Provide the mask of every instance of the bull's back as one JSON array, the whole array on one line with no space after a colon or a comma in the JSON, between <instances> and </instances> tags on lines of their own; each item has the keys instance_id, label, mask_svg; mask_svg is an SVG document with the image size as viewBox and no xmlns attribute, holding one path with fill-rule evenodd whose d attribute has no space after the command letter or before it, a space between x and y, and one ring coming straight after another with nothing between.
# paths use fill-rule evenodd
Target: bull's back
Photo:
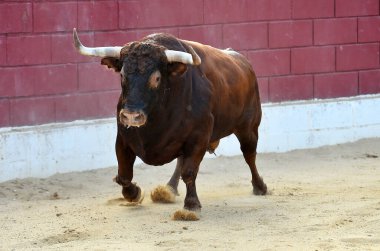
<instances>
[{"instance_id":1,"label":"bull's back","mask_svg":"<svg viewBox=\"0 0 380 251\"><path fill-rule=\"evenodd\" d=\"M260 119L261 115L261 108L256 77L248 60L239 53L232 50L221 50L208 46L203 45L193 42L192 46L202 59L201 70L208 80L212 89L212 98L211 103L212 109L212 113L214 117L214 130L212 140L216 140L233 133L236 128L245 124L250 123L250 121Z\"/></svg>"}]
</instances>

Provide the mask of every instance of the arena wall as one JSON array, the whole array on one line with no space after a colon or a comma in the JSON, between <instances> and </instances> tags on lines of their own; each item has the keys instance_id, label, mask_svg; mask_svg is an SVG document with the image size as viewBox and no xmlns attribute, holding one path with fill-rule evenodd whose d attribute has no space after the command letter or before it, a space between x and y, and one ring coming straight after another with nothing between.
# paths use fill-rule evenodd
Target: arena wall
<instances>
[{"instance_id":1,"label":"arena wall","mask_svg":"<svg viewBox=\"0 0 380 251\"><path fill-rule=\"evenodd\" d=\"M379 0L160 0L102 0L98 1L50 0L3 0L0 6L0 179L52 173L46 170L67 171L70 164L62 164L71 150L75 149L78 136L73 128L84 127L80 134L83 141L104 137L113 139L114 127L109 122L114 120L115 107L120 90L118 75L100 65L99 60L78 55L72 46L72 29L76 26L83 42L90 46L121 45L155 32L166 32L183 39L194 40L220 48L231 47L245 55L250 61L258 76L261 98L264 105L264 118L261 142L263 151L282 151L342 142L367 137L380 136L372 129L379 125L376 117L379 112L378 97L380 90L380 29ZM276 132L277 123L317 123L329 125L331 116L350 122L342 127L349 133L341 136L320 134L321 130L306 126L300 145L292 139L301 127L285 125L286 130ZM96 157L96 164L83 161L90 156L97 156L105 151L101 144L91 152L80 154L82 163L89 168L116 164L115 160L103 162ZM37 161L40 153L42 159L50 157L49 168ZM58 141L50 141L46 129L57 134ZM47 144L49 152L36 152L40 144ZM293 111L306 108L306 115L299 117ZM358 128L367 128L372 133L357 133ZM361 114L372 114L361 123ZM223 154L232 154L235 150L223 150ZM98 134L97 123L105 128ZM50 151L67 147L59 153ZM32 165L41 165L40 169L31 168ZM61 160L52 161L59 155ZM13 137L23 140L15 142ZM44 139L34 141L34 137ZM25 139L26 134L33 138ZM23 141L26 148L20 147Z\"/></svg>"}]
</instances>

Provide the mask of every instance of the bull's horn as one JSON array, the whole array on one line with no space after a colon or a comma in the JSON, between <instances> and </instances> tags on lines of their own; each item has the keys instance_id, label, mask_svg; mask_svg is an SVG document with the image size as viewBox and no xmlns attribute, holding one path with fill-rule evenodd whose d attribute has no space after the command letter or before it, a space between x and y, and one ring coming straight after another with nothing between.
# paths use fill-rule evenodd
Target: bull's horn
<instances>
[{"instance_id":1,"label":"bull's horn","mask_svg":"<svg viewBox=\"0 0 380 251\"><path fill-rule=\"evenodd\" d=\"M192 48L192 54L185 52L173 50L165 50L165 53L168 61L171 62L180 62L185 64L198 65L201 63L201 59L200 58Z\"/></svg>"},{"instance_id":2,"label":"bull's horn","mask_svg":"<svg viewBox=\"0 0 380 251\"><path fill-rule=\"evenodd\" d=\"M73 30L73 32L74 44L77 50L78 50L80 54L89 56L106 57L110 57L119 58L122 47L118 46L112 47L85 47L80 41L75 27Z\"/></svg>"}]
</instances>

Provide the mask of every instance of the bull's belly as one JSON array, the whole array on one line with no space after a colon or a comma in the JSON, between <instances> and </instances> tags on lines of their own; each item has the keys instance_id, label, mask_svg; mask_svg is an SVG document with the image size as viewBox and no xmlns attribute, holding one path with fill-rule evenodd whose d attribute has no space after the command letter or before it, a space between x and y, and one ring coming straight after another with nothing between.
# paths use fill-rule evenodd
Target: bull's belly
<instances>
[{"instance_id":1,"label":"bull's belly","mask_svg":"<svg viewBox=\"0 0 380 251\"><path fill-rule=\"evenodd\" d=\"M160 166L169 163L180 156L181 154L177 152L174 154L165 154L161 152L157 152L159 153L154 152L154 153L137 154L138 157L145 163L149 165Z\"/></svg>"},{"instance_id":2,"label":"bull's belly","mask_svg":"<svg viewBox=\"0 0 380 251\"><path fill-rule=\"evenodd\" d=\"M160 126L145 126L140 128L131 128L120 132L125 142L136 156L140 158L145 164L157 166L169 163L183 154L183 146L185 143L189 132L180 127L176 128L160 128Z\"/></svg>"},{"instance_id":3,"label":"bull's belly","mask_svg":"<svg viewBox=\"0 0 380 251\"><path fill-rule=\"evenodd\" d=\"M157 144L158 145L152 146L147 146L145 147L141 145L140 146L132 145L131 146L132 150L136 155L138 157L145 163L149 165L159 166L162 165L169 163L175 159L182 155L181 146L177 144L174 144L165 146L161 146Z\"/></svg>"}]
</instances>

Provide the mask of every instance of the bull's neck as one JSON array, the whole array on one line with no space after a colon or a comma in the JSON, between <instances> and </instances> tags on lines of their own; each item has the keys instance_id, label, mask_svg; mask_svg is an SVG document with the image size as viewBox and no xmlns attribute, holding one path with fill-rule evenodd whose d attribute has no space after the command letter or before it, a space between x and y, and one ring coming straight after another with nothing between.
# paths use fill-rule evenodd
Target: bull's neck
<instances>
[{"instance_id":1,"label":"bull's neck","mask_svg":"<svg viewBox=\"0 0 380 251\"><path fill-rule=\"evenodd\" d=\"M189 106L191 106L193 86L191 74L189 70L183 78L179 81L172 83L164 90L162 106L165 111L163 112L171 112L175 111L177 116L180 117L185 114ZM180 112L183 114L178 114Z\"/></svg>"}]
</instances>

